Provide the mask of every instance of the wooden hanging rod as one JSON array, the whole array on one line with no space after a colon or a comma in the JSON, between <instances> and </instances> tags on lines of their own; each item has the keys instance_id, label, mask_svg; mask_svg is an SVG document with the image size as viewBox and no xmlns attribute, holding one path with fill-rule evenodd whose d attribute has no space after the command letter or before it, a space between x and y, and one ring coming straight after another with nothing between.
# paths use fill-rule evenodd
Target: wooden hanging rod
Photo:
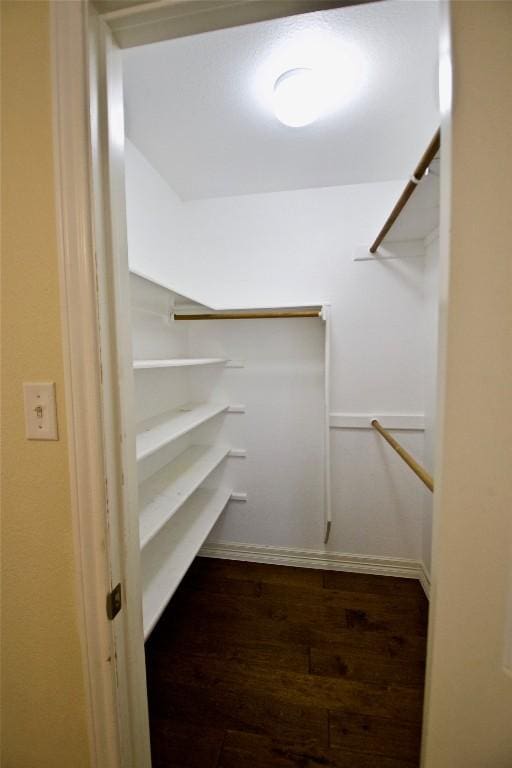
<instances>
[{"instance_id":1,"label":"wooden hanging rod","mask_svg":"<svg viewBox=\"0 0 512 768\"><path fill-rule=\"evenodd\" d=\"M371 422L372 427L378 431L381 435L391 446L405 462L430 490L433 492L434 488L433 478L424 468L419 465L416 461L392 436L385 428L383 428L377 419L373 419Z\"/></svg>"},{"instance_id":2,"label":"wooden hanging rod","mask_svg":"<svg viewBox=\"0 0 512 768\"><path fill-rule=\"evenodd\" d=\"M173 314L174 320L225 320L248 319L277 319L290 318L317 318L321 316L321 310L315 308L310 309L292 310L278 310L243 312L224 312L212 313L190 314Z\"/></svg>"},{"instance_id":3,"label":"wooden hanging rod","mask_svg":"<svg viewBox=\"0 0 512 768\"><path fill-rule=\"evenodd\" d=\"M438 129L422 157L411 178L407 184L389 216L369 250L373 255L377 250L414 192L429 166L440 148L440 129Z\"/></svg>"}]
</instances>

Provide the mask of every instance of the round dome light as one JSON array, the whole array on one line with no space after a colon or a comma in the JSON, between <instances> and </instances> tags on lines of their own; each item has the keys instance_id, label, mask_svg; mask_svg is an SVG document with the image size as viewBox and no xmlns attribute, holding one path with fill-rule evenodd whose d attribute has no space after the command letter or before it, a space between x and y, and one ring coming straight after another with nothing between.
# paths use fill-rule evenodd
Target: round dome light
<instances>
[{"instance_id":1,"label":"round dome light","mask_svg":"<svg viewBox=\"0 0 512 768\"><path fill-rule=\"evenodd\" d=\"M282 124L291 127L301 127L312 123L320 116L322 109L319 86L313 70L306 68L296 68L287 71L280 75L274 86L273 103L275 115Z\"/></svg>"}]
</instances>

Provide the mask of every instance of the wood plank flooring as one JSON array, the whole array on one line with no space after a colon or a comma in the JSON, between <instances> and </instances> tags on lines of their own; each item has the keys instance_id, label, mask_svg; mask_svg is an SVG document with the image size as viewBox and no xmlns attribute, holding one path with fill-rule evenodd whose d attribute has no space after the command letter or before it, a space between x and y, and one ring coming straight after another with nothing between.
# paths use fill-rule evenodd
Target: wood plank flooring
<instances>
[{"instance_id":1,"label":"wood plank flooring","mask_svg":"<svg viewBox=\"0 0 512 768\"><path fill-rule=\"evenodd\" d=\"M419 765L419 756L428 605L419 583L413 580L197 558L146 645L146 657L153 760L153 768L413 768Z\"/></svg>"}]
</instances>

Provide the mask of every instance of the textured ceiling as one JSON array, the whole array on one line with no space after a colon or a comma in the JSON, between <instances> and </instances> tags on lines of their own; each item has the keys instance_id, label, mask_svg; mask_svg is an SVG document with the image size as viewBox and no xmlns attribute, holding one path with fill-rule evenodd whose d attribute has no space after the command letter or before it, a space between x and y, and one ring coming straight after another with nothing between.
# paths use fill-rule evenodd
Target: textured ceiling
<instances>
[{"instance_id":1,"label":"textured ceiling","mask_svg":"<svg viewBox=\"0 0 512 768\"><path fill-rule=\"evenodd\" d=\"M123 51L127 134L183 200L389 180L408 177L439 123L437 100L437 3L426 0L392 0L252 24L139 47ZM269 104L274 81L283 71L300 66L323 68L333 77L337 99L334 110L312 125L301 128L287 128L277 121Z\"/></svg>"}]
</instances>

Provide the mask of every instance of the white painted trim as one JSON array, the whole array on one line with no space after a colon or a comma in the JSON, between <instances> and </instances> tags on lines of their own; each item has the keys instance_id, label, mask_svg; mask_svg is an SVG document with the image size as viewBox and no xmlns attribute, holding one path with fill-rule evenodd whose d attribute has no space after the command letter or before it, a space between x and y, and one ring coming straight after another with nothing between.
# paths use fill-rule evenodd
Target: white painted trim
<instances>
[{"instance_id":1,"label":"white painted trim","mask_svg":"<svg viewBox=\"0 0 512 768\"><path fill-rule=\"evenodd\" d=\"M372 419L377 419L385 429L416 431L424 431L425 427L425 419L424 414L379 414L371 413L363 414L334 412L330 414L330 429L372 429L371 423Z\"/></svg>"},{"instance_id":2,"label":"white painted trim","mask_svg":"<svg viewBox=\"0 0 512 768\"><path fill-rule=\"evenodd\" d=\"M430 596L431 586L430 575L424 563L421 563L421 573L419 577L420 583L428 600L430 601Z\"/></svg>"},{"instance_id":3,"label":"white painted trim","mask_svg":"<svg viewBox=\"0 0 512 768\"><path fill-rule=\"evenodd\" d=\"M324 507L325 526L324 539L324 544L328 543L332 528L331 461L330 420L331 388L330 390L331 376L331 305L324 305L322 311L322 317L324 321L324 403L323 426L323 455Z\"/></svg>"},{"instance_id":4,"label":"white painted trim","mask_svg":"<svg viewBox=\"0 0 512 768\"><path fill-rule=\"evenodd\" d=\"M71 507L74 536L80 626L90 742L90 765L96 768L119 768L121 764L115 657L115 647L112 625L106 614L106 595L112 586L108 550L108 532L105 459L103 445L102 397L99 351L98 304L91 204L91 182L89 161L88 70L87 7L85 3L52 3L50 7L53 61L55 178L64 370L70 469Z\"/></svg>"},{"instance_id":5,"label":"white painted trim","mask_svg":"<svg viewBox=\"0 0 512 768\"><path fill-rule=\"evenodd\" d=\"M344 571L407 578L414 578L422 581L425 573L422 563L418 561L408 559L323 551L319 550L301 549L255 545L233 542L221 541L203 545L198 556L254 562L318 569Z\"/></svg>"},{"instance_id":6,"label":"white painted trim","mask_svg":"<svg viewBox=\"0 0 512 768\"><path fill-rule=\"evenodd\" d=\"M121 765L125 768L149 768L151 764L147 705L141 594L137 475L135 461L135 433L133 421L133 375L131 355L131 327L129 279L127 251L124 169L124 127L121 53L115 44L109 29L96 15L91 14L90 64L91 136L97 269L104 424L104 447L107 463L109 554L114 583L121 582L123 587L123 609L113 623L115 641L121 754Z\"/></svg>"}]
</instances>

